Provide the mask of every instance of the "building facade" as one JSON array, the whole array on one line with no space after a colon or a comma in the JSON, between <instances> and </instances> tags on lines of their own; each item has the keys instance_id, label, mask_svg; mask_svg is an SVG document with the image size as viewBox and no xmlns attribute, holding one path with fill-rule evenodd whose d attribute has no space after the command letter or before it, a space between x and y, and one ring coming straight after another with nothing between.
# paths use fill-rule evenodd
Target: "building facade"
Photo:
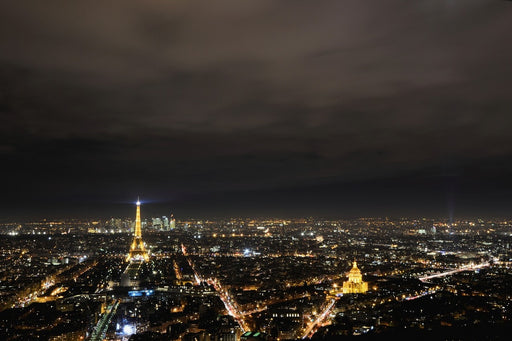
<instances>
[{"instance_id":1,"label":"building facade","mask_svg":"<svg viewBox=\"0 0 512 341\"><path fill-rule=\"evenodd\" d=\"M343 294L363 293L367 292L368 288L368 283L363 281L360 269L357 266L357 262L354 260L352 269L348 272L348 280L343 282L343 288L342 290Z\"/></svg>"}]
</instances>

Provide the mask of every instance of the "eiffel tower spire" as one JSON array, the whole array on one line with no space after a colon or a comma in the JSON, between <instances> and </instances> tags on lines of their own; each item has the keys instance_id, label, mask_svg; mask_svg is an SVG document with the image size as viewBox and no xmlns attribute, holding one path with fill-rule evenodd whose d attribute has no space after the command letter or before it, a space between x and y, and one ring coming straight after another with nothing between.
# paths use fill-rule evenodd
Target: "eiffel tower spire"
<instances>
[{"instance_id":1,"label":"eiffel tower spire","mask_svg":"<svg viewBox=\"0 0 512 341\"><path fill-rule=\"evenodd\" d=\"M142 239L141 232L140 203L139 197L137 201L136 218L134 236L130 249L129 254L126 260L129 261L149 261L149 256L146 250Z\"/></svg>"}]
</instances>

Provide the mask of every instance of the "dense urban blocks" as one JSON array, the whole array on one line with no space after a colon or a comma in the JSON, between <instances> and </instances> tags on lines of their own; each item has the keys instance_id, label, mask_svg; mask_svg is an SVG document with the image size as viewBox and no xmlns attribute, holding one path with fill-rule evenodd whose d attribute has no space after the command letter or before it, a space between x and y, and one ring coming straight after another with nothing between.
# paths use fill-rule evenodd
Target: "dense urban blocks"
<instances>
[{"instance_id":1,"label":"dense urban blocks","mask_svg":"<svg viewBox=\"0 0 512 341\"><path fill-rule=\"evenodd\" d=\"M250 337L281 340L302 338L331 339L345 335L375 337L394 335L456 335L476 327L493 337L510 328L512 315L510 282L512 277L510 244L512 240L511 222L503 220L462 220L453 222L427 219L360 219L338 220L304 219L271 219L181 220L171 232L146 222L141 218L145 243L151 255L147 261L125 261L135 232L110 230L111 219L103 221L64 221L3 224L4 242L1 247L1 287L0 338L7 340L47 339L58 340L84 338L118 340L136 339L207 340L238 340ZM136 230L136 221L118 218L120 222Z\"/></svg>"}]
</instances>

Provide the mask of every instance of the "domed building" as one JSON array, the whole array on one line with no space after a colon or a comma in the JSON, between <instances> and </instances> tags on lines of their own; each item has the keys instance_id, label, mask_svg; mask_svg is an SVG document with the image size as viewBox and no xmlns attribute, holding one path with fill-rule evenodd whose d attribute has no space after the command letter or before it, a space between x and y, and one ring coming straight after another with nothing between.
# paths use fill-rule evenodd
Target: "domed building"
<instances>
[{"instance_id":1,"label":"domed building","mask_svg":"<svg viewBox=\"0 0 512 341\"><path fill-rule=\"evenodd\" d=\"M357 266L357 262L354 260L352 269L348 272L348 280L343 282L343 288L342 290L343 294L364 293L368 291L368 283L363 281L360 269Z\"/></svg>"}]
</instances>

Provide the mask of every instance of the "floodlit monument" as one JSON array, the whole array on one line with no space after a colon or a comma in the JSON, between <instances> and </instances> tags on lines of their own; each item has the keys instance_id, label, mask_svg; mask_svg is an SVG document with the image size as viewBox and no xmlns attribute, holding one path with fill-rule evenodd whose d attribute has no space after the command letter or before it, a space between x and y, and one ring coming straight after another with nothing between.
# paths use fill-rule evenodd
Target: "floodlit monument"
<instances>
[{"instance_id":1,"label":"floodlit monument","mask_svg":"<svg viewBox=\"0 0 512 341\"><path fill-rule=\"evenodd\" d=\"M357 262L354 260L352 269L348 272L348 280L343 282L343 286L342 290L343 294L363 293L367 292L368 288L368 283L363 281L360 269L357 266Z\"/></svg>"},{"instance_id":2,"label":"floodlit monument","mask_svg":"<svg viewBox=\"0 0 512 341\"><path fill-rule=\"evenodd\" d=\"M127 261L134 262L141 262L149 260L149 256L145 248L144 243L142 239L141 232L140 201L139 199L136 204L137 204L136 217L134 236L127 259Z\"/></svg>"}]
</instances>

